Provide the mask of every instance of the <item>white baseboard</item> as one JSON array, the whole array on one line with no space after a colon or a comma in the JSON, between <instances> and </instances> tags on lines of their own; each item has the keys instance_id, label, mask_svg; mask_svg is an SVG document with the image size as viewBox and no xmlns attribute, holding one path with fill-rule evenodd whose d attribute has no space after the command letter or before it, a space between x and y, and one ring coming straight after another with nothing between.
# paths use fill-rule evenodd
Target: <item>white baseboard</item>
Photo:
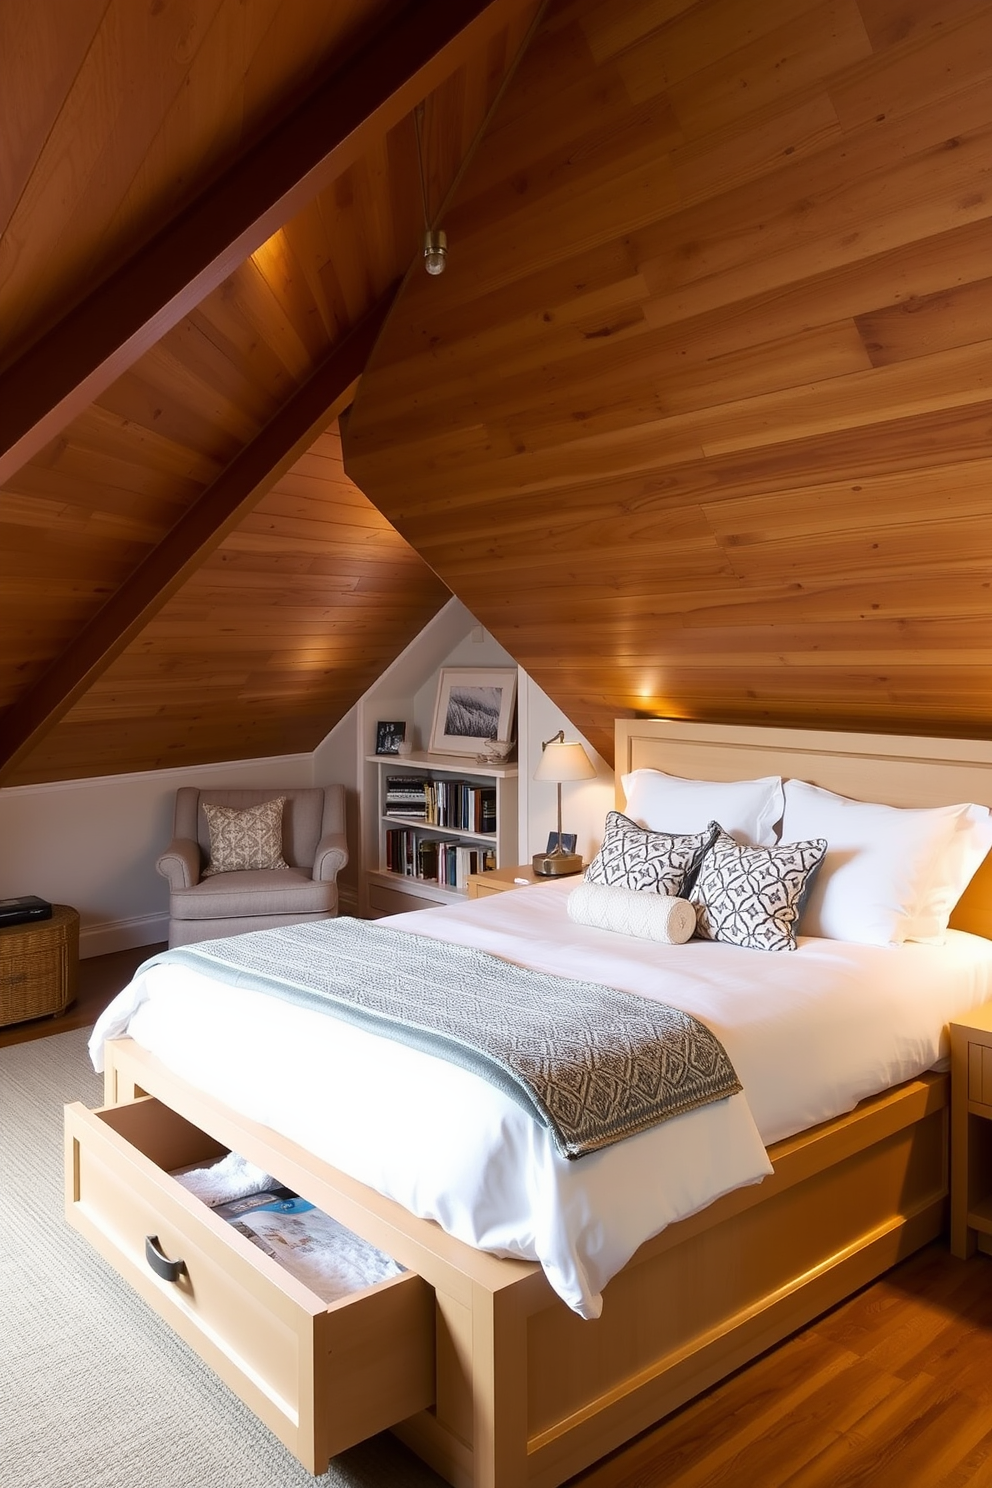
<instances>
[{"instance_id":1,"label":"white baseboard","mask_svg":"<svg viewBox=\"0 0 992 1488\"><path fill-rule=\"evenodd\" d=\"M86 959L123 950L161 943L168 940L169 917L167 912L84 926L80 932L80 958Z\"/></svg>"},{"instance_id":2,"label":"white baseboard","mask_svg":"<svg viewBox=\"0 0 992 1488\"><path fill-rule=\"evenodd\" d=\"M169 931L169 912L164 913L140 916L83 927L80 932L80 959L86 959L119 951L167 942ZM358 888L350 885L339 885L339 912L349 916L358 916Z\"/></svg>"}]
</instances>

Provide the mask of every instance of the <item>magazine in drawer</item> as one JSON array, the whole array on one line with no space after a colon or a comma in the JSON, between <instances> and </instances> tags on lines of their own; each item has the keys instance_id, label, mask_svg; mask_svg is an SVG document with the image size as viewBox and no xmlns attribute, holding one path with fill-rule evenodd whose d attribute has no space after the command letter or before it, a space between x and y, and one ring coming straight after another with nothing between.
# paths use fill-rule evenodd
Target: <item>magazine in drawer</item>
<instances>
[{"instance_id":1,"label":"magazine in drawer","mask_svg":"<svg viewBox=\"0 0 992 1488\"><path fill-rule=\"evenodd\" d=\"M327 1303L182 1187L169 1172L216 1159L227 1150L159 1101L148 1098L94 1112L80 1105L66 1107L66 1217L205 1360L313 1473L323 1472L331 1455L430 1406L434 1400L434 1295L425 1280L408 1271Z\"/></svg>"}]
</instances>

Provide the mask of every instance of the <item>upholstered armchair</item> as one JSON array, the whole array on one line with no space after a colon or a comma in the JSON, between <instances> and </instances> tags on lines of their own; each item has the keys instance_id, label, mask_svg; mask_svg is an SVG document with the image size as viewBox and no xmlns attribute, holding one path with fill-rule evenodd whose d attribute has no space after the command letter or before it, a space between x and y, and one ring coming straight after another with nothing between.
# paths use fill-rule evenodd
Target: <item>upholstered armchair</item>
<instances>
[{"instance_id":1,"label":"upholstered armchair","mask_svg":"<svg viewBox=\"0 0 992 1488\"><path fill-rule=\"evenodd\" d=\"M225 789L179 788L176 799L173 840L155 865L170 884L169 947L288 924L335 917L338 906L337 874L348 860L345 826L345 793L342 785L321 788ZM210 872L211 836L204 805L232 808L239 813L283 796L281 855L285 866Z\"/></svg>"}]
</instances>

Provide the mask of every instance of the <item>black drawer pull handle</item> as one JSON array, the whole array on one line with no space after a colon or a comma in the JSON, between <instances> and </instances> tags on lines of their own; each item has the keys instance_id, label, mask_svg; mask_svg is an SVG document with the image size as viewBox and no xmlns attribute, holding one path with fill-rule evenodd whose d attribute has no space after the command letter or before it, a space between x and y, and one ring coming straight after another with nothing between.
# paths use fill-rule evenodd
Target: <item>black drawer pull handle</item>
<instances>
[{"instance_id":1,"label":"black drawer pull handle","mask_svg":"<svg viewBox=\"0 0 992 1488\"><path fill-rule=\"evenodd\" d=\"M154 1235L145 1236L145 1257L149 1266L161 1279L173 1283L177 1282L186 1270L185 1262L181 1259L171 1260L166 1256L160 1247L158 1237Z\"/></svg>"}]
</instances>

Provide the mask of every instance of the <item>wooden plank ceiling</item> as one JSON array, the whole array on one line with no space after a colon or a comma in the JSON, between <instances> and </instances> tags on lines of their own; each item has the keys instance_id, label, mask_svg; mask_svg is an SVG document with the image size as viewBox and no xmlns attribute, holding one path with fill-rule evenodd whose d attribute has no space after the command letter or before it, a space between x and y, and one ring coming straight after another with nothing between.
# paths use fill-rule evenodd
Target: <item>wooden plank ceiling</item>
<instances>
[{"instance_id":1,"label":"wooden plank ceiling","mask_svg":"<svg viewBox=\"0 0 992 1488\"><path fill-rule=\"evenodd\" d=\"M336 416L354 394L364 317L385 314L396 284L418 256L423 228L413 109L422 101L428 192L433 211L457 175L537 10L516 0L339 0L324 6L305 0L170 0L158 6L115 0L10 0L0 8L0 471L0 779L15 784L312 749L447 598L449 591L343 473Z\"/></svg>"},{"instance_id":2,"label":"wooden plank ceiling","mask_svg":"<svg viewBox=\"0 0 992 1488\"><path fill-rule=\"evenodd\" d=\"M992 469L992 5L952 0L552 0L503 96L498 95L538 8L515 0L253 0L170 0L154 7L125 0L7 0L0 18L0 776L11 784L312 748L453 590L609 758L614 715L635 712L976 735L992 724L990 473ZM447 274L407 278L347 423L344 475L335 432L373 332L418 250L422 225L413 110L421 99L432 215L454 182Z\"/></svg>"},{"instance_id":3,"label":"wooden plank ceiling","mask_svg":"<svg viewBox=\"0 0 992 1488\"><path fill-rule=\"evenodd\" d=\"M992 5L965 0L562 0L549 8L446 213L450 263L442 280L408 279L364 377L345 431L345 469L415 549L609 758L614 717L642 710L675 716L975 736L992 724Z\"/></svg>"}]
</instances>

